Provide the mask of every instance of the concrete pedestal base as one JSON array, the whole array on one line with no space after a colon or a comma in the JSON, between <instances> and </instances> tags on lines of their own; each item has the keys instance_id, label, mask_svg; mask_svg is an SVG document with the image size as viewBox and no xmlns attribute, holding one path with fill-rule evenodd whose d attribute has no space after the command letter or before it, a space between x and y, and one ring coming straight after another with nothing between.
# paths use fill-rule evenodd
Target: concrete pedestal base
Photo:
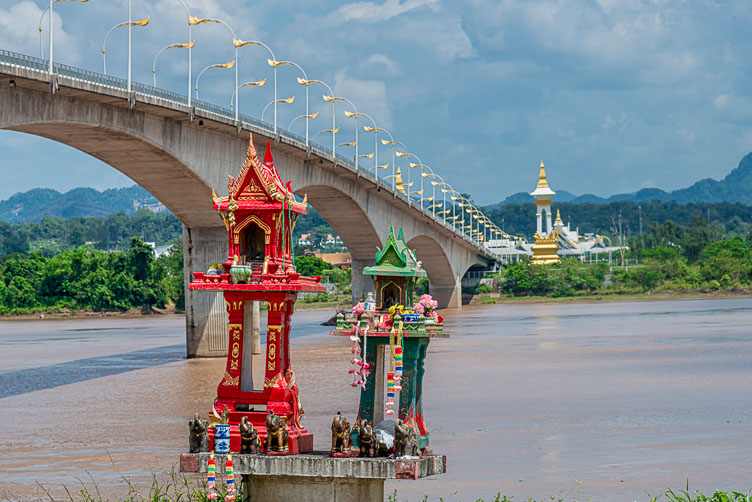
<instances>
[{"instance_id":1,"label":"concrete pedestal base","mask_svg":"<svg viewBox=\"0 0 752 502\"><path fill-rule=\"evenodd\" d=\"M271 501L280 502L329 502L333 501L344 502L382 502L384 498L384 479L360 479L290 476L259 476L243 475L242 479L243 493L243 502Z\"/></svg>"},{"instance_id":2,"label":"concrete pedestal base","mask_svg":"<svg viewBox=\"0 0 752 502\"><path fill-rule=\"evenodd\" d=\"M283 456L251 455L233 454L233 462L236 479L241 478L243 501L307 502L330 501L382 502L384 497L384 479L417 479L446 472L446 458L442 456L425 456L418 458L331 458L326 451L311 454ZM206 473L209 453L182 454L180 458L180 472ZM226 455L215 455L217 480L220 484L221 475L225 470Z\"/></svg>"}]
</instances>

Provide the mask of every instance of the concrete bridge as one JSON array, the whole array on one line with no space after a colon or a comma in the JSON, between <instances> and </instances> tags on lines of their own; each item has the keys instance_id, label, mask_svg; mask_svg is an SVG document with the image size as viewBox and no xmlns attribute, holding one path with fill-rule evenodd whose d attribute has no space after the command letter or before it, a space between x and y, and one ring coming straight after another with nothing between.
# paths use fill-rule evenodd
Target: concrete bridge
<instances>
[{"instance_id":1,"label":"concrete bridge","mask_svg":"<svg viewBox=\"0 0 752 502\"><path fill-rule=\"evenodd\" d=\"M243 115L237 123L231 111L198 101L189 109L184 96L140 84L129 95L123 80L58 64L52 79L43 60L0 50L0 128L34 134L72 146L99 159L123 173L157 197L183 224L186 280L190 271L206 270L211 262L226 258L226 230L211 204L211 190L225 194L228 174L236 175L244 158L250 132L259 150L271 139L276 166L284 180L291 179L297 195L307 194L309 202L332 226L352 254L353 296L358 297L370 287L359 271L372 264L376 248L384 243L390 226L402 227L409 246L415 250L429 276L430 292L442 307L461 307L461 279L470 267L492 264L498 258L461 229L429 212L376 176L318 145L306 148L304 139L283 130L274 135L272 126ZM220 297L186 290L186 319L188 356L211 355L225 351L224 303Z\"/></svg>"}]
</instances>

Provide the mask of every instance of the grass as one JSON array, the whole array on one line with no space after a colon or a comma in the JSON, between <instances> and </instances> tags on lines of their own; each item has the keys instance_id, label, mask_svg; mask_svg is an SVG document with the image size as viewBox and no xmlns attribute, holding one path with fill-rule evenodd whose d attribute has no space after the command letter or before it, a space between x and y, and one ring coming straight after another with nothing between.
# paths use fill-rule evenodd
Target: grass
<instances>
[{"instance_id":1,"label":"grass","mask_svg":"<svg viewBox=\"0 0 752 502\"><path fill-rule=\"evenodd\" d=\"M110 462L126 488L127 494L118 496L104 494L97 482L87 470L88 482L76 477L77 483L76 487L62 486L65 496L54 494L49 489L38 482L36 483L42 496L36 499L35 502L57 502L62 501L75 502L207 502L206 474L201 475L201 482L197 483L178 471L174 465L171 469L150 469L151 477L151 484L147 487L139 487L121 473L110 456ZM216 490L219 496L216 500L223 501L226 494L224 480L217 474ZM0 493L0 500L13 501L22 499L11 493ZM241 479L239 475L236 479L236 500L241 501ZM25 496L22 500L33 500Z\"/></svg>"},{"instance_id":2,"label":"grass","mask_svg":"<svg viewBox=\"0 0 752 502\"><path fill-rule=\"evenodd\" d=\"M53 501L87 502L206 502L206 482L195 483L173 469L160 475L152 470L152 484L147 488L141 489L132 484L128 479L120 475L128 490L128 494L119 498L112 498L105 495L91 475L87 472L90 480L88 486L83 480L77 479L79 486L76 490L64 485L65 497L55 497L47 488L37 483L43 495L37 502ZM646 495L645 502L752 502L752 490L745 493L732 491L728 492L717 491L708 497L697 491L690 493L687 485L687 490L675 491L669 487L663 494L656 496ZM519 499L498 493L493 498L472 500L469 502L577 502L577 500L569 497L580 484L579 482L568 491L540 498ZM217 475L218 500L223 502L225 494L223 483ZM407 499L401 499L396 490L386 498L388 502L406 502ZM240 482L241 475L236 478L237 485L236 500L242 501ZM448 502L457 498L459 494L455 492L447 499L440 497L438 502ZM12 494L2 494L2 501L19 500ZM429 502L428 496L424 496L419 502ZM579 500L594 500L587 498Z\"/></svg>"},{"instance_id":3,"label":"grass","mask_svg":"<svg viewBox=\"0 0 752 502\"><path fill-rule=\"evenodd\" d=\"M664 494L653 497L648 496L647 502L752 502L752 490L746 493L734 492L723 492L717 491L709 497L698 492L691 493L683 490L678 493L669 488ZM568 498L574 488L565 494L553 495L538 499L534 498L522 499L516 499L499 493L493 498L486 502L578 502L576 500ZM392 494L387 497L388 502L402 502L398 497L396 489ZM477 499L472 502L485 502L487 499ZM428 502L428 497L426 496L419 502ZM438 499L441 502L447 502L443 497Z\"/></svg>"}]
</instances>

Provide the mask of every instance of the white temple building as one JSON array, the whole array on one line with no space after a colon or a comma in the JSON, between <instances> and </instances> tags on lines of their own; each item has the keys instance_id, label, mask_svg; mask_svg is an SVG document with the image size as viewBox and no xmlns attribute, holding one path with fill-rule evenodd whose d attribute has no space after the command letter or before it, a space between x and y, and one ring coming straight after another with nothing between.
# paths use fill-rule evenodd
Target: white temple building
<instances>
[{"instance_id":1,"label":"white temple building","mask_svg":"<svg viewBox=\"0 0 752 502\"><path fill-rule=\"evenodd\" d=\"M612 253L620 250L619 246L611 246L610 237L592 234L579 235L578 229L572 230L569 224L564 225L558 210L555 221L551 224L551 197L556 193L549 188L543 163L541 161L538 184L531 195L535 197L536 213L536 231L534 243L528 243L524 239L503 234L500 239L487 240L484 245L491 251L501 257L502 261L507 262L519 261L522 256L532 257L533 263L543 264L556 263L562 257L576 258L584 262L598 260L597 254L608 253L608 262L611 262Z\"/></svg>"}]
</instances>

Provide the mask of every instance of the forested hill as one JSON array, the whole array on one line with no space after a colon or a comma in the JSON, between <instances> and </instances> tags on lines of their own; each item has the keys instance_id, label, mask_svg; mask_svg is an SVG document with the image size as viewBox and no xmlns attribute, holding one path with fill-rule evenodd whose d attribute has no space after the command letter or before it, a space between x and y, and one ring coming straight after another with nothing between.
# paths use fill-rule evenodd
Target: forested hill
<instances>
[{"instance_id":1,"label":"forested hill","mask_svg":"<svg viewBox=\"0 0 752 502\"><path fill-rule=\"evenodd\" d=\"M47 188L40 188L14 194L8 199L0 202L0 220L10 223L39 222L43 216L66 218L89 217L104 217L121 211L128 215L135 214L139 209L144 208L157 212L165 211L164 206L148 192L138 185L134 185L130 187L109 189L100 192L92 188L75 188L65 193L61 193L56 190Z\"/></svg>"},{"instance_id":2,"label":"forested hill","mask_svg":"<svg viewBox=\"0 0 752 502\"><path fill-rule=\"evenodd\" d=\"M655 200L662 201L675 201L680 204L707 202L726 202L748 204L752 204L752 152L742 158L737 168L733 169L724 179L719 181L708 178L699 181L687 188L667 192L657 188L647 188L633 193L619 194L604 198L589 194L577 196L566 191L554 189L558 193L553 197L554 202L583 203L590 203L599 204L622 201L641 203ZM507 197L504 201L487 207L489 210L508 204L519 204L533 201L533 197L525 192L520 192Z\"/></svg>"},{"instance_id":3,"label":"forested hill","mask_svg":"<svg viewBox=\"0 0 752 502\"><path fill-rule=\"evenodd\" d=\"M600 234L613 234L621 215L622 229L625 235L634 235L641 231L649 232L651 228L668 221L685 226L717 226L725 233L733 235L749 235L752 218L752 206L738 203L719 202L715 203L697 203L679 204L674 201L667 202L655 201L640 204L628 201L620 201L601 204L565 202L553 202L552 211L559 211L565 224L570 222L572 230L579 229L580 235L589 232ZM535 206L531 203L503 205L486 213L494 223L510 234L523 236L532 239L536 229Z\"/></svg>"}]
</instances>

